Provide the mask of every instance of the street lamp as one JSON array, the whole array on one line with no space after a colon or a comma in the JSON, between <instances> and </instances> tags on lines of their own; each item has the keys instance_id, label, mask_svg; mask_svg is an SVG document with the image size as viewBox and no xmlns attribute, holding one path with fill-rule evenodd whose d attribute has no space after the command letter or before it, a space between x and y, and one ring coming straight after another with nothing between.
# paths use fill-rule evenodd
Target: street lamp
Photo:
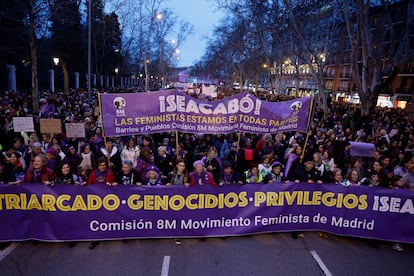
<instances>
[{"instance_id":1,"label":"street lamp","mask_svg":"<svg viewBox=\"0 0 414 276\"><path fill-rule=\"evenodd\" d=\"M157 13L155 17L157 20L162 20L163 18L163 14L161 13Z\"/></svg>"},{"instance_id":2,"label":"street lamp","mask_svg":"<svg viewBox=\"0 0 414 276\"><path fill-rule=\"evenodd\" d=\"M60 61L59 57L53 57L53 62L55 66L59 65L59 61Z\"/></svg>"},{"instance_id":3,"label":"street lamp","mask_svg":"<svg viewBox=\"0 0 414 276\"><path fill-rule=\"evenodd\" d=\"M119 73L119 69L117 68L114 69L115 74L118 74Z\"/></svg>"}]
</instances>

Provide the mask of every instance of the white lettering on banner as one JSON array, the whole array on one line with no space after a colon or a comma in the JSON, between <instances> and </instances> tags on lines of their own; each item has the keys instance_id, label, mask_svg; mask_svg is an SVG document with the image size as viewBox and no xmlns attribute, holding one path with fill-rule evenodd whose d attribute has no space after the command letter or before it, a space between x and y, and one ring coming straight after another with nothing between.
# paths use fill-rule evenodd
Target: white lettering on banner
<instances>
[{"instance_id":1,"label":"white lettering on banner","mask_svg":"<svg viewBox=\"0 0 414 276\"><path fill-rule=\"evenodd\" d=\"M181 229L205 229L229 227L246 227L250 226L251 222L250 218L246 218L240 217L231 219L229 218L222 217L221 219L213 219L207 218L204 220L195 220L191 219L185 220L181 220Z\"/></svg>"},{"instance_id":2,"label":"white lettering on banner","mask_svg":"<svg viewBox=\"0 0 414 276\"><path fill-rule=\"evenodd\" d=\"M171 95L167 96L159 96L160 108L160 113L171 112L182 112L209 115L213 114L214 115L221 114L225 115L230 114L235 114L239 112L239 111L246 114L253 112L256 115L260 115L261 105L261 100L252 98L247 95L240 99L235 98L227 101L227 104L223 103L219 103L215 108L212 104L204 103L198 103L194 100L190 99L186 102L187 97L180 95Z\"/></svg>"},{"instance_id":3,"label":"white lettering on banner","mask_svg":"<svg viewBox=\"0 0 414 276\"><path fill-rule=\"evenodd\" d=\"M280 215L277 217L269 217L255 216L255 226L262 225L266 226L268 225L281 224L302 223L309 223L310 218L308 216L300 214L301 215L294 215L290 214L288 215Z\"/></svg>"},{"instance_id":4,"label":"white lettering on banner","mask_svg":"<svg viewBox=\"0 0 414 276\"><path fill-rule=\"evenodd\" d=\"M133 219L135 220L129 221L122 220L119 222L101 222L97 220L92 220L89 225L90 230L94 232L100 231L104 232L117 231L121 231L142 230L149 230L153 229L153 223L150 221L144 221L143 219L137 220Z\"/></svg>"},{"instance_id":5,"label":"white lettering on banner","mask_svg":"<svg viewBox=\"0 0 414 276\"><path fill-rule=\"evenodd\" d=\"M382 196L374 196L373 212L374 211L384 212L399 213L405 213L414 214L414 207L412 199L407 199L405 202L401 203L401 198L396 197Z\"/></svg>"},{"instance_id":6,"label":"white lettering on banner","mask_svg":"<svg viewBox=\"0 0 414 276\"><path fill-rule=\"evenodd\" d=\"M331 225L343 228L361 229L370 230L374 230L374 220L368 221L365 219L360 219L356 218L351 220L347 219L345 219L342 217L338 217L332 216L332 218Z\"/></svg>"}]
</instances>

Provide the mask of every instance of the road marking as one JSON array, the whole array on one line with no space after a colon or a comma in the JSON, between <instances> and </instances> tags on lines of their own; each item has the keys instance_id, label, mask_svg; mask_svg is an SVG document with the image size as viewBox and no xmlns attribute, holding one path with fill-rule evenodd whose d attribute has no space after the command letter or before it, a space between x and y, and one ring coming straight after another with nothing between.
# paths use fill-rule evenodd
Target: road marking
<instances>
[{"instance_id":1,"label":"road marking","mask_svg":"<svg viewBox=\"0 0 414 276\"><path fill-rule=\"evenodd\" d=\"M12 252L15 248L19 246L19 243L12 243L12 244L3 250L0 251L0 262Z\"/></svg>"},{"instance_id":2,"label":"road marking","mask_svg":"<svg viewBox=\"0 0 414 276\"><path fill-rule=\"evenodd\" d=\"M164 256L163 261L162 267L161 276L168 276L169 272L169 268L170 262L171 257L169 256Z\"/></svg>"},{"instance_id":3,"label":"road marking","mask_svg":"<svg viewBox=\"0 0 414 276\"><path fill-rule=\"evenodd\" d=\"M322 260L319 256L316 251L312 250L311 249L310 253L315 260L326 276L332 276L332 274L326 266Z\"/></svg>"}]
</instances>

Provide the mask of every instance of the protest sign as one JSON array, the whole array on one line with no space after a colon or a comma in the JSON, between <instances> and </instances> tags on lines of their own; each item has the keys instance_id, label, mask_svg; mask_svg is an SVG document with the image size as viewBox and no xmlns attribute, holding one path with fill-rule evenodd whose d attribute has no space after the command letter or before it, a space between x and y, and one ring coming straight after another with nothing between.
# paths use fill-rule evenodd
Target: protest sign
<instances>
[{"instance_id":1,"label":"protest sign","mask_svg":"<svg viewBox=\"0 0 414 276\"><path fill-rule=\"evenodd\" d=\"M34 132L34 126L33 117L13 117L13 124L14 132Z\"/></svg>"},{"instance_id":2,"label":"protest sign","mask_svg":"<svg viewBox=\"0 0 414 276\"><path fill-rule=\"evenodd\" d=\"M75 137L78 138L82 138L86 137L85 129L85 125L82 123L66 123L65 125L66 133L66 137L71 138Z\"/></svg>"},{"instance_id":3,"label":"protest sign","mask_svg":"<svg viewBox=\"0 0 414 276\"><path fill-rule=\"evenodd\" d=\"M43 133L57 134L62 132L62 124L60 119L47 119L41 118L40 121L40 132Z\"/></svg>"}]
</instances>

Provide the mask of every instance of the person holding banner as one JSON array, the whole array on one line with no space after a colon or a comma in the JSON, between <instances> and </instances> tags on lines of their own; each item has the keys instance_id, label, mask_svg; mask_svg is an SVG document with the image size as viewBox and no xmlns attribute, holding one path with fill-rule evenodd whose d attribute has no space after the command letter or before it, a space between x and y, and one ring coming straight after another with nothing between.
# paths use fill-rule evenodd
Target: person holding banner
<instances>
[{"instance_id":1,"label":"person holding banner","mask_svg":"<svg viewBox=\"0 0 414 276\"><path fill-rule=\"evenodd\" d=\"M137 172L133 169L133 165L132 161L128 160L124 160L122 163L121 171L118 172L115 179L117 184L130 185L140 185L141 181Z\"/></svg>"},{"instance_id":2,"label":"person holding banner","mask_svg":"<svg viewBox=\"0 0 414 276\"><path fill-rule=\"evenodd\" d=\"M68 184L77 186L81 185L81 180L72 170L69 163L68 162L64 162L59 166L57 174L56 181L57 184Z\"/></svg>"},{"instance_id":3,"label":"person holding banner","mask_svg":"<svg viewBox=\"0 0 414 276\"><path fill-rule=\"evenodd\" d=\"M56 178L55 172L52 170L46 167L46 160L43 154L39 154L34 158L33 163L27 170L24 178L24 182L27 183L42 183L47 186L53 186Z\"/></svg>"},{"instance_id":4,"label":"person holding banner","mask_svg":"<svg viewBox=\"0 0 414 276\"><path fill-rule=\"evenodd\" d=\"M89 176L87 184L104 184L108 186L112 186L116 185L115 178L115 176L112 170L112 169L107 166L106 158L104 157L99 157L96 162L97 167L93 170Z\"/></svg>"},{"instance_id":5,"label":"person holding banner","mask_svg":"<svg viewBox=\"0 0 414 276\"><path fill-rule=\"evenodd\" d=\"M244 183L246 184L257 183L255 184L262 183L263 183L264 178L262 174L259 171L257 163L253 162L249 164L250 169L244 172Z\"/></svg>"},{"instance_id":6,"label":"person holding banner","mask_svg":"<svg viewBox=\"0 0 414 276\"><path fill-rule=\"evenodd\" d=\"M189 177L186 169L186 165L185 161L181 159L182 160L178 160L176 165L173 171L168 174L166 181L166 186L179 185L183 185L187 187L191 186L190 185L189 181Z\"/></svg>"},{"instance_id":7,"label":"person holding banner","mask_svg":"<svg viewBox=\"0 0 414 276\"><path fill-rule=\"evenodd\" d=\"M214 182L214 178L212 173L207 171L205 168L205 165L203 161L199 160L198 160L193 163L194 171L189 174L190 181L188 185L192 187L197 186L201 186L205 185L216 186L216 183Z\"/></svg>"},{"instance_id":8,"label":"person holding banner","mask_svg":"<svg viewBox=\"0 0 414 276\"><path fill-rule=\"evenodd\" d=\"M243 183L240 179L240 174L234 170L233 166L231 162L226 161L223 165L223 171L221 181L219 182L219 186L221 186L229 184L233 184L237 183L239 184L243 184Z\"/></svg>"},{"instance_id":9,"label":"person holding banner","mask_svg":"<svg viewBox=\"0 0 414 276\"><path fill-rule=\"evenodd\" d=\"M278 161L274 161L271 168L271 172L265 176L264 183L266 184L277 183L281 183L286 181L286 179L282 171L282 164Z\"/></svg>"},{"instance_id":10,"label":"person holding banner","mask_svg":"<svg viewBox=\"0 0 414 276\"><path fill-rule=\"evenodd\" d=\"M352 169L350 173L349 178L343 182L343 185L347 187L350 186L360 186L361 184L361 176L358 170L356 169Z\"/></svg>"}]
</instances>

